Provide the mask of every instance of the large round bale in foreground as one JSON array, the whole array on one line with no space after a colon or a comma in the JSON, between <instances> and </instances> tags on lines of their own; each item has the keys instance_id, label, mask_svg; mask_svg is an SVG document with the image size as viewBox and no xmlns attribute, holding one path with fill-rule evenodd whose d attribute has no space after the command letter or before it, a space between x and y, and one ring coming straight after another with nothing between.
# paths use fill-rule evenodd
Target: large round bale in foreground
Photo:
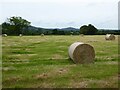
<instances>
[{"instance_id":1,"label":"large round bale in foreground","mask_svg":"<svg viewBox=\"0 0 120 90\"><path fill-rule=\"evenodd\" d=\"M84 64L93 63L94 62L95 54L94 48L90 45L89 44L85 44L81 42L76 42L74 43L70 46L68 51L69 55L69 57L75 62L73 63L80 64Z\"/></svg>"},{"instance_id":2,"label":"large round bale in foreground","mask_svg":"<svg viewBox=\"0 0 120 90\"><path fill-rule=\"evenodd\" d=\"M114 34L106 34L105 39L108 40L115 40L115 38Z\"/></svg>"}]
</instances>

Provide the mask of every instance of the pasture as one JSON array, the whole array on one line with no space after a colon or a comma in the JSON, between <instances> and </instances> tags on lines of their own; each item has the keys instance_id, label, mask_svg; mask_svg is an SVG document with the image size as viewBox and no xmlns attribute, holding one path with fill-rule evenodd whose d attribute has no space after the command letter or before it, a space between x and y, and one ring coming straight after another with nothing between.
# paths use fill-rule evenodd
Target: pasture
<instances>
[{"instance_id":1,"label":"pasture","mask_svg":"<svg viewBox=\"0 0 120 90\"><path fill-rule=\"evenodd\" d=\"M118 86L118 38L116 35L116 40L114 41L106 41L104 35L98 35L92 36L86 35L82 37L80 36L61 36L54 36L50 35L52 36L21 36L23 37L16 36L12 36L2 37L2 87L5 88L117 88ZM93 46L95 50L96 55L95 58L95 62L92 64L81 64L77 65L73 63L73 61L69 59L68 54L68 47L73 43L77 41L83 42Z\"/></svg>"}]
</instances>

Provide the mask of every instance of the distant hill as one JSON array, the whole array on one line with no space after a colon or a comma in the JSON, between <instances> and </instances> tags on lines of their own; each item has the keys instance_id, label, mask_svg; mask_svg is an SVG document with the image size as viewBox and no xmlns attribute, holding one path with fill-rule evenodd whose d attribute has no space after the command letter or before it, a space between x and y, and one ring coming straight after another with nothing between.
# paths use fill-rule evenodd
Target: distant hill
<instances>
[{"instance_id":1,"label":"distant hill","mask_svg":"<svg viewBox=\"0 0 120 90\"><path fill-rule=\"evenodd\" d=\"M59 31L79 31L79 29L71 27L63 28L59 29L61 28L52 28L54 29L48 28L44 28L32 26L29 26L27 29L31 31L32 30L36 30L34 31L39 30L46 30L44 31L48 30L52 30L57 29Z\"/></svg>"},{"instance_id":2,"label":"distant hill","mask_svg":"<svg viewBox=\"0 0 120 90\"><path fill-rule=\"evenodd\" d=\"M72 27L60 28L46 28L31 26L29 26L27 27L22 30L22 34L27 35L39 35L43 34L48 35L70 35L72 31L73 33L73 35L79 35L80 33L80 29ZM98 32L95 34L100 35L104 35L109 33L110 34L117 34L115 35L120 34L120 30L116 30L106 29L98 29ZM2 33L6 33L6 34L11 35L13 34L7 31L3 31L5 32L2 31L4 30L6 29L2 29L2 30L1 29ZM1 28L1 24L0 26ZM0 33L1 35L1 32Z\"/></svg>"},{"instance_id":3,"label":"distant hill","mask_svg":"<svg viewBox=\"0 0 120 90\"><path fill-rule=\"evenodd\" d=\"M48 30L52 30L57 29L59 31L79 31L80 29L72 27L63 28L59 29L61 28L44 28L40 27L30 26L27 28L30 30L46 30L44 31ZM116 29L112 30L114 29L97 29L101 31L103 30L106 31L106 30L109 31L107 30L113 31Z\"/></svg>"},{"instance_id":4,"label":"distant hill","mask_svg":"<svg viewBox=\"0 0 120 90\"><path fill-rule=\"evenodd\" d=\"M30 36L32 34L38 35L42 33L46 34L47 35L55 34L55 35L59 34L57 35L61 34L59 35L65 35L63 34L68 35L72 32L70 31L74 32L75 35L78 35L80 30L80 29L72 27L62 28L44 28L32 26L29 26L25 31L26 34L26 31L29 32ZM120 31L116 30L104 29L98 29L98 33L96 33L101 35L102 34L103 35L104 33L104 35L108 33L114 34L118 34Z\"/></svg>"},{"instance_id":5,"label":"distant hill","mask_svg":"<svg viewBox=\"0 0 120 90\"><path fill-rule=\"evenodd\" d=\"M77 31L81 30L76 28L70 27L66 28L62 28L61 30L68 31Z\"/></svg>"}]
</instances>

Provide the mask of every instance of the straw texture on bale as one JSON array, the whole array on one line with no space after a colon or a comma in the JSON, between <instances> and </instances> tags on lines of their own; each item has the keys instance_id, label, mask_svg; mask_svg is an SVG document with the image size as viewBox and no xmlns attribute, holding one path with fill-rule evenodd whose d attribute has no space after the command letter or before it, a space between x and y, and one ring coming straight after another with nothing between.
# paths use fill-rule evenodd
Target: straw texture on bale
<instances>
[{"instance_id":1,"label":"straw texture on bale","mask_svg":"<svg viewBox=\"0 0 120 90\"><path fill-rule=\"evenodd\" d=\"M74 43L70 46L68 51L69 55L69 56L73 61L74 63L79 64L84 64L93 63L94 62L95 54L94 48L90 45L89 44L85 44L81 42L76 42Z\"/></svg>"},{"instance_id":2,"label":"straw texture on bale","mask_svg":"<svg viewBox=\"0 0 120 90\"><path fill-rule=\"evenodd\" d=\"M115 36L112 34L106 34L105 39L108 40L115 40Z\"/></svg>"}]
</instances>

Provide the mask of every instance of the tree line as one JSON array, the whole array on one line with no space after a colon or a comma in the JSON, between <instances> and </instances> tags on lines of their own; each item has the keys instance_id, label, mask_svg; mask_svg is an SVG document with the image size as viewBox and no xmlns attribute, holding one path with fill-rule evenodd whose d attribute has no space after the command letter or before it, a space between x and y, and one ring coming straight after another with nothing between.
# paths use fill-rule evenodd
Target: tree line
<instances>
[{"instance_id":1,"label":"tree line","mask_svg":"<svg viewBox=\"0 0 120 90\"><path fill-rule=\"evenodd\" d=\"M120 30L99 30L94 26L92 24L86 25L81 26L79 30L68 30L60 29L62 30L58 29L52 29L38 28L31 26L31 22L27 20L22 18L23 17L18 17L14 16L6 19L8 20L4 22L3 22L1 26L2 26L2 34L15 35L23 34L26 35L38 35L42 34L49 35L72 35L70 34L75 35L83 34L86 35L101 35L109 33L112 34L120 34L119 31Z\"/></svg>"}]
</instances>

